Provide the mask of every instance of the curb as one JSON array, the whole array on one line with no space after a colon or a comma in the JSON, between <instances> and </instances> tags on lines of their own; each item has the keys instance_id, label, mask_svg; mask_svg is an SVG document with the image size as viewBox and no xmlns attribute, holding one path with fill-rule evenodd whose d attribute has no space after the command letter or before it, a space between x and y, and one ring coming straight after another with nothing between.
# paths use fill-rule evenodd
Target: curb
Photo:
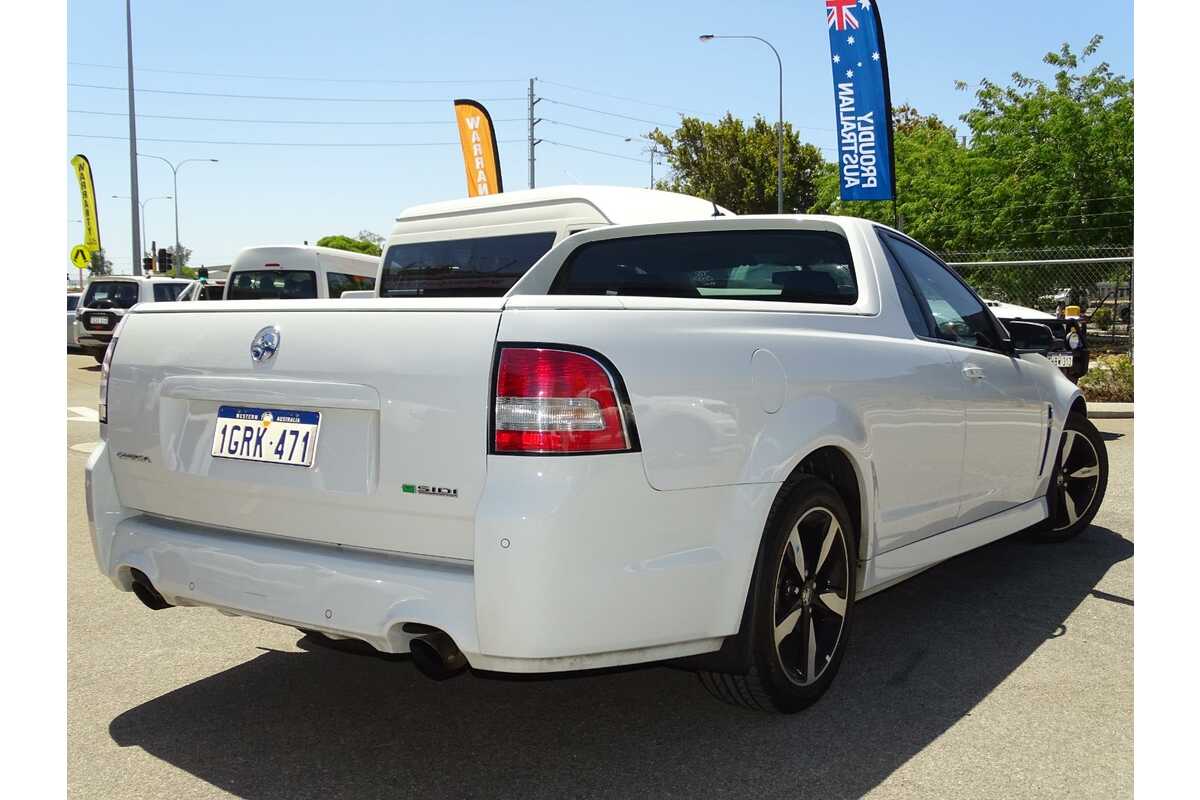
<instances>
[{"instance_id":1,"label":"curb","mask_svg":"<svg viewBox=\"0 0 1200 800\"><path fill-rule=\"evenodd\" d=\"M1130 419L1134 417L1134 403L1098 402L1098 403L1088 403L1087 412L1088 417L1094 419Z\"/></svg>"}]
</instances>

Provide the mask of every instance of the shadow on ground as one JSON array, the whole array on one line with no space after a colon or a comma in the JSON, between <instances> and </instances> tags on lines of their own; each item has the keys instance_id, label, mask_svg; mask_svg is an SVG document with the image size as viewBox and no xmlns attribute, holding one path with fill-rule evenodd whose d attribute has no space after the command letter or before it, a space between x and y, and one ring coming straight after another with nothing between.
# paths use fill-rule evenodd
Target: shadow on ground
<instances>
[{"instance_id":1,"label":"shadow on ground","mask_svg":"<svg viewBox=\"0 0 1200 800\"><path fill-rule=\"evenodd\" d=\"M437 797L748 796L861 797L965 715L1047 639L1072 634L1063 623L1112 565L1132 556L1133 544L1105 528L1093 527L1071 543L1044 546L1016 536L960 557L860 604L847 659L828 696L808 711L788 718L739 710L710 699L691 673L660 667L588 675L565 680L505 681L471 675L436 684L419 675L411 663L367 658L316 647L302 653L274 651L135 707L113 720L109 733L120 746L135 746L232 794L248 798L419 796Z\"/></svg>"}]
</instances>

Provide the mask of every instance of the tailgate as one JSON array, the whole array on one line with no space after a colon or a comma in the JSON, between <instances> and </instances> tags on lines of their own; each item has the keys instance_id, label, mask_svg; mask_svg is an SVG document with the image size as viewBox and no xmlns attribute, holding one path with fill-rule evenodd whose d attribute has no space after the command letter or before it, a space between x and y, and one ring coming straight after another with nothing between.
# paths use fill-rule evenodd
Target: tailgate
<instances>
[{"instance_id":1,"label":"tailgate","mask_svg":"<svg viewBox=\"0 0 1200 800\"><path fill-rule=\"evenodd\" d=\"M122 504L148 513L196 523L321 542L458 559L473 558L473 516L485 479L490 372L502 297L448 301L398 300L241 303L165 304L129 315L114 355L109 386L108 450ZM311 467L212 456L219 438L218 412L221 407L320 413ZM257 363L251 357L251 342L259 331L274 325L280 333L276 355ZM294 418L311 422L316 415L305 413Z\"/></svg>"}]
</instances>

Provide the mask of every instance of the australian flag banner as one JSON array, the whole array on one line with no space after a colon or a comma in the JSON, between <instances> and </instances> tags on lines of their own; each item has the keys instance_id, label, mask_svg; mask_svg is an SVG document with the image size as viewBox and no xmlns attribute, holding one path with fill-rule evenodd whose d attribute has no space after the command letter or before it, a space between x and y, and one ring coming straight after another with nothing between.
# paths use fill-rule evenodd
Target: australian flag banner
<instances>
[{"instance_id":1,"label":"australian flag banner","mask_svg":"<svg viewBox=\"0 0 1200 800\"><path fill-rule=\"evenodd\" d=\"M894 200L894 161L889 81L883 31L876 0L825 0L830 43L835 99L839 161L840 195L843 200Z\"/></svg>"}]
</instances>

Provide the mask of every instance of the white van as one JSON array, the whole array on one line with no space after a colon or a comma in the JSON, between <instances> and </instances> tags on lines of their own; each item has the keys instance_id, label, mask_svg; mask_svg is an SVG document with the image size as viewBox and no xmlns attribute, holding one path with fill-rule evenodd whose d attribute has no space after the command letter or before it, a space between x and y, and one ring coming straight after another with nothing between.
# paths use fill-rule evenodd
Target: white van
<instances>
[{"instance_id":1,"label":"white van","mask_svg":"<svg viewBox=\"0 0 1200 800\"><path fill-rule=\"evenodd\" d=\"M326 247L310 246L279 245L244 248L234 259L226 281L223 299L231 300L339 298L344 291L370 290L374 288L380 262L379 257Z\"/></svg>"},{"instance_id":2,"label":"white van","mask_svg":"<svg viewBox=\"0 0 1200 800\"><path fill-rule=\"evenodd\" d=\"M577 232L599 226L623 224L695 220L716 216L734 216L730 211L702 198L670 192L628 187L570 185L518 191L409 207L399 216L389 238L381 261L376 295L383 297L426 296L501 296L556 243Z\"/></svg>"}]
</instances>

